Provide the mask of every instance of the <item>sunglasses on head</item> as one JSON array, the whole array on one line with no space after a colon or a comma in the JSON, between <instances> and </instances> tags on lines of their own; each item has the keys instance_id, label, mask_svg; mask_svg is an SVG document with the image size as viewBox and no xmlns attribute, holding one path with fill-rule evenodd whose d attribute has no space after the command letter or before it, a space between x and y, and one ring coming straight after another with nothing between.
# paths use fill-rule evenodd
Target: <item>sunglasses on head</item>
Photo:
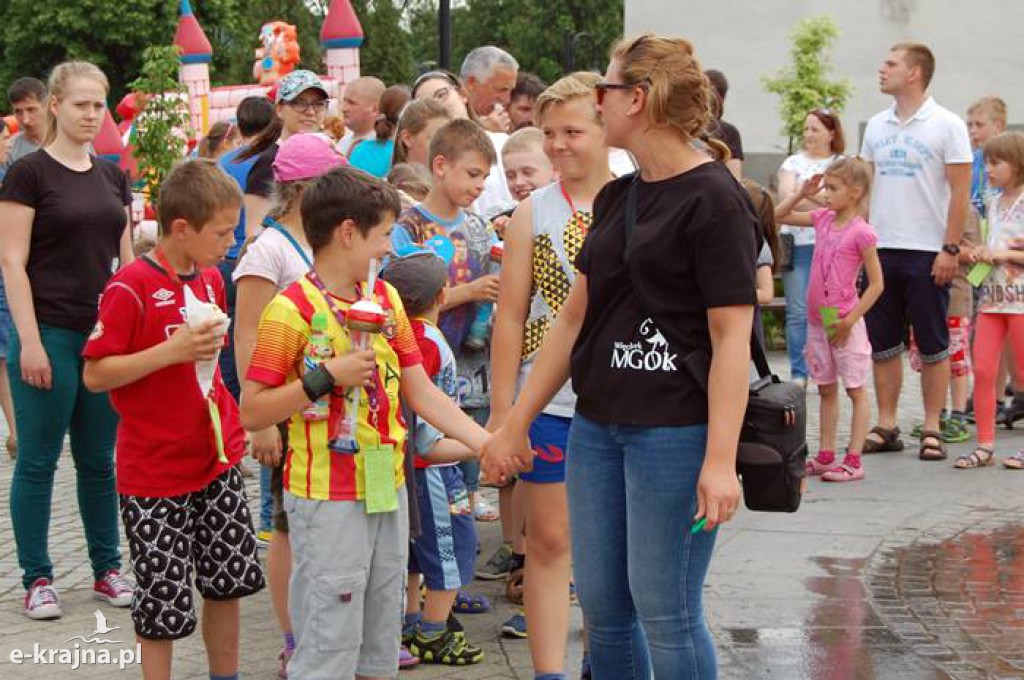
<instances>
[{"instance_id":1,"label":"sunglasses on head","mask_svg":"<svg viewBox=\"0 0 1024 680\"><path fill-rule=\"evenodd\" d=\"M424 73L416 78L412 86L413 93L415 93L422 84L430 80L441 79L446 81L456 88L461 88L461 83L456 75L446 70L433 70Z\"/></svg>"},{"instance_id":2,"label":"sunglasses on head","mask_svg":"<svg viewBox=\"0 0 1024 680\"><path fill-rule=\"evenodd\" d=\"M833 109L825 107L812 110L809 114L816 117L827 129L832 130L836 128L838 117L838 112Z\"/></svg>"}]
</instances>

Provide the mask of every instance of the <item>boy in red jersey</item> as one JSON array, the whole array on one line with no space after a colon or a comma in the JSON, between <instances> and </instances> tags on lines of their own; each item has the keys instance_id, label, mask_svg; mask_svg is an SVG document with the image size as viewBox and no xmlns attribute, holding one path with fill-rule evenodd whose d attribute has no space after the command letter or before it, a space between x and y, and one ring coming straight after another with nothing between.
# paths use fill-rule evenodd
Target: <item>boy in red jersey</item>
<instances>
[{"instance_id":1,"label":"boy in red jersey","mask_svg":"<svg viewBox=\"0 0 1024 680\"><path fill-rule=\"evenodd\" d=\"M173 640L189 636L196 628L191 585L193 570L197 589L204 598L204 630L211 678L238 678L239 598L258 592L265 583L256 554L255 536L238 464L244 453L244 437L235 403L214 367L226 330L224 282L215 266L231 246L243 197L232 179L209 160L193 160L175 167L162 187L158 209L161 237L156 249L115 274L102 296L97 324L84 349L84 382L91 391L111 391L111 400L120 417L117 439L117 482L123 522L137 583L131 612L142 651L142 670L146 680L170 678ZM212 384L204 389L198 374L212 370ZM198 323L199 309L211 318ZM194 315L190 325L185 309Z\"/></svg>"},{"instance_id":2,"label":"boy in red jersey","mask_svg":"<svg viewBox=\"0 0 1024 680\"><path fill-rule=\"evenodd\" d=\"M264 311L242 395L242 424L254 431L289 419L289 446L284 471L284 506L288 516L294 558L289 598L297 647L287 669L292 680L329 677L343 680L393 678L398 671L404 577L408 556L408 512L404 473L405 424L400 414L399 398L427 422L476 451L488 435L435 386L425 372L412 329L396 290L379 278L370 289L366 278L369 267L389 254L392 225L401 207L396 191L383 182L353 168L336 168L309 183L301 204L303 229L313 252L313 270L274 298ZM378 306L386 320L364 350L355 352L348 325L360 311L360 306ZM361 387L354 448L337 445L347 388ZM324 320L332 356L321 361L309 352L315 315ZM326 398L329 406L326 419L305 407Z\"/></svg>"}]
</instances>

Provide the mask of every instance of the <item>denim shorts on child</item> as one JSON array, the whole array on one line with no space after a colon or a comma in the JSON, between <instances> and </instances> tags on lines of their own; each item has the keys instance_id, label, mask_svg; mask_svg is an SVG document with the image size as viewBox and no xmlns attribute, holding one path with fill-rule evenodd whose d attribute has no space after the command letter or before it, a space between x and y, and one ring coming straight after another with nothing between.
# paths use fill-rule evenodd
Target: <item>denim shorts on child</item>
<instances>
[{"instance_id":1,"label":"denim shorts on child","mask_svg":"<svg viewBox=\"0 0 1024 680\"><path fill-rule=\"evenodd\" d=\"M410 543L409 571L422 574L427 590L454 590L473 582L477 539L473 514L462 472L457 465L444 465L415 470L416 488L421 524L421 534Z\"/></svg>"},{"instance_id":2,"label":"denim shorts on child","mask_svg":"<svg viewBox=\"0 0 1024 680\"><path fill-rule=\"evenodd\" d=\"M285 490L283 502L288 517L292 550L292 574L289 586L289 605L297 647L287 669L292 678L351 678L355 675L392 678L397 676L409 541L409 516L406 490L404 486L396 490L398 509L391 512L367 514L363 501L322 501L300 498Z\"/></svg>"},{"instance_id":3,"label":"denim shorts on child","mask_svg":"<svg viewBox=\"0 0 1024 680\"><path fill-rule=\"evenodd\" d=\"M120 495L121 516L129 546L133 572L137 582L131 609L136 632L142 638L156 640L176 640L190 635L197 627L191 584L194 569L196 590L207 600L230 600L254 594L264 587L263 571L258 560L254 530L241 475L236 467L232 467L199 491L172 497L144 497Z\"/></svg>"},{"instance_id":4,"label":"denim shorts on child","mask_svg":"<svg viewBox=\"0 0 1024 680\"><path fill-rule=\"evenodd\" d=\"M872 370L872 349L869 341L865 322L862 318L855 324L845 345L839 347L831 344L822 325L809 321L807 328L807 339L805 354L811 378L817 385L829 385L841 380L846 389L864 387Z\"/></svg>"},{"instance_id":5,"label":"denim shorts on child","mask_svg":"<svg viewBox=\"0 0 1024 680\"><path fill-rule=\"evenodd\" d=\"M949 354L951 373L952 377L962 377L971 375L970 345L971 337L971 323L969 317L950 317L946 320L949 331ZM911 368L917 372L921 371L922 363L918 346L912 330L910 337L909 360Z\"/></svg>"},{"instance_id":6,"label":"denim shorts on child","mask_svg":"<svg viewBox=\"0 0 1024 680\"><path fill-rule=\"evenodd\" d=\"M533 422L529 430L530 445L534 453L533 466L530 471L519 475L520 479L527 482L541 484L564 483L568 437L572 419L541 413Z\"/></svg>"}]
</instances>

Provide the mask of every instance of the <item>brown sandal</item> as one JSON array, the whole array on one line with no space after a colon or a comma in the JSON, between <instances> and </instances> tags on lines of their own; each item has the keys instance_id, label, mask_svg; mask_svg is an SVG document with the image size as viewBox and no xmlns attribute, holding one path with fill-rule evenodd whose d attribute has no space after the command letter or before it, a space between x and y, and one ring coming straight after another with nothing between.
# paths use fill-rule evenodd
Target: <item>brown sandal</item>
<instances>
[{"instance_id":1,"label":"brown sandal","mask_svg":"<svg viewBox=\"0 0 1024 680\"><path fill-rule=\"evenodd\" d=\"M518 606L522 606L524 593L524 582L525 570L522 566L511 571L506 579L505 592L507 600L511 603Z\"/></svg>"},{"instance_id":2,"label":"brown sandal","mask_svg":"<svg viewBox=\"0 0 1024 680\"><path fill-rule=\"evenodd\" d=\"M954 463L954 468L959 469L972 469L991 466L995 461L993 448L984 446L978 446L971 453L958 456Z\"/></svg>"},{"instance_id":3,"label":"brown sandal","mask_svg":"<svg viewBox=\"0 0 1024 680\"><path fill-rule=\"evenodd\" d=\"M869 433L869 435L873 434L878 437L880 441L877 441L869 437L865 439L862 453L867 454L871 454L887 452L898 452L904 450L904 442L899 438L901 433L899 426L888 429L880 426L876 426Z\"/></svg>"},{"instance_id":4,"label":"brown sandal","mask_svg":"<svg viewBox=\"0 0 1024 680\"><path fill-rule=\"evenodd\" d=\"M948 458L947 450L941 433L928 430L921 432L921 443L919 449L919 459L925 461L935 461L944 460ZM930 439L938 443L936 444L931 444L926 441Z\"/></svg>"}]
</instances>

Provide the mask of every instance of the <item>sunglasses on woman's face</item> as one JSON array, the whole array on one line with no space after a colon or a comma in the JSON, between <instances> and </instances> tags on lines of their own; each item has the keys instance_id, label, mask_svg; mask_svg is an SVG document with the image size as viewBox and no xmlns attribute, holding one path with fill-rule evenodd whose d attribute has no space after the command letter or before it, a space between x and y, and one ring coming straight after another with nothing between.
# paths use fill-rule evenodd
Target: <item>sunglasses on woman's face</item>
<instances>
[{"instance_id":1,"label":"sunglasses on woman's face","mask_svg":"<svg viewBox=\"0 0 1024 680\"><path fill-rule=\"evenodd\" d=\"M603 105L606 94L610 90L621 90L626 91L631 90L637 87L646 85L648 81L642 81L638 83L615 83L602 81L595 84L595 88L596 100L598 105Z\"/></svg>"}]
</instances>

